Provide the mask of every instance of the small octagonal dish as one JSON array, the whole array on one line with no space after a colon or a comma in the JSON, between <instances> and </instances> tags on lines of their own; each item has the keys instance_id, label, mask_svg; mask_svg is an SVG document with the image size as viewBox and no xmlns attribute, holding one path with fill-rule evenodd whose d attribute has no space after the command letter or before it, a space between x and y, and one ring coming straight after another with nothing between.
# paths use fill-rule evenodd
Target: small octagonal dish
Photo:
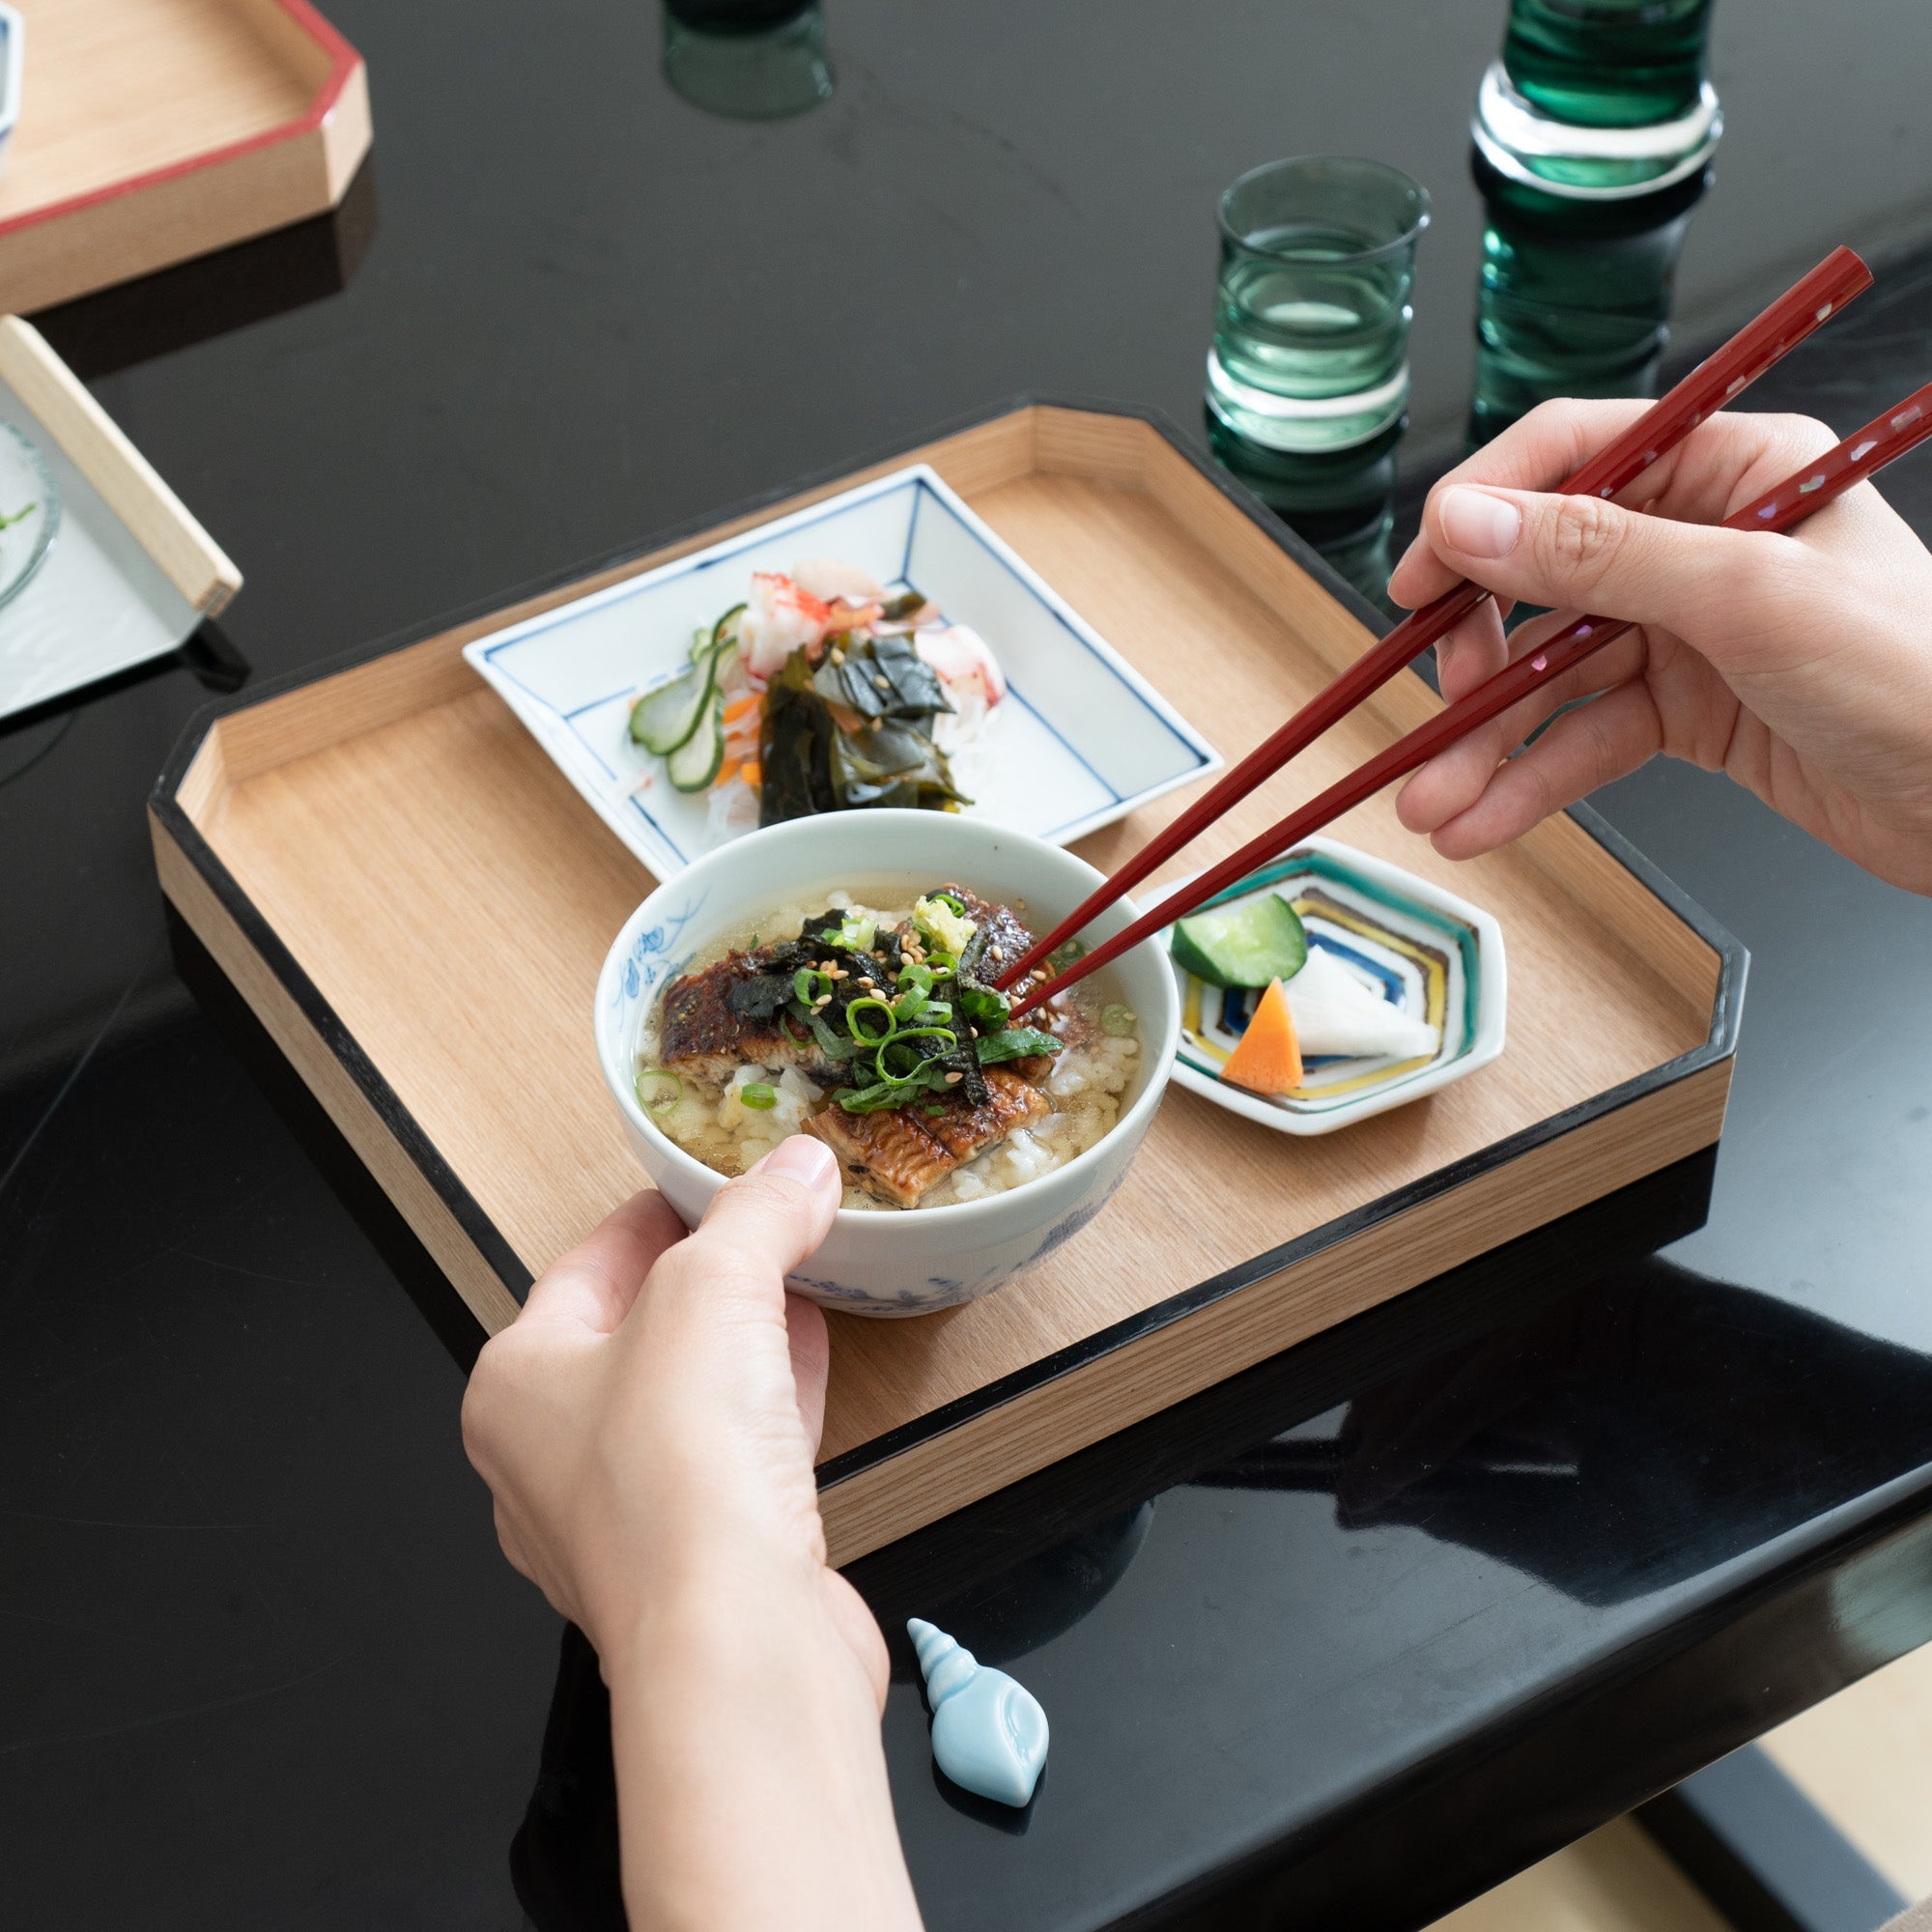
<instances>
[{"instance_id":1,"label":"small octagonal dish","mask_svg":"<svg viewBox=\"0 0 1932 1932\"><path fill-rule=\"evenodd\" d=\"M1502 1052L1505 1033L1506 973L1501 928L1492 916L1425 879L1335 840L1315 837L1209 903L1222 905L1279 892L1302 920L1311 954L1325 953L1324 974L1339 966L1356 984L1401 1012L1436 1029L1435 1051L1410 1060L1305 1054L1302 1086L1279 1097L1255 1094L1223 1081L1220 1073L1254 1011L1259 992L1211 986L1171 961L1182 999L1181 1033L1173 1079L1230 1110L1288 1134L1324 1134L1426 1095L1486 1065Z\"/></svg>"}]
</instances>

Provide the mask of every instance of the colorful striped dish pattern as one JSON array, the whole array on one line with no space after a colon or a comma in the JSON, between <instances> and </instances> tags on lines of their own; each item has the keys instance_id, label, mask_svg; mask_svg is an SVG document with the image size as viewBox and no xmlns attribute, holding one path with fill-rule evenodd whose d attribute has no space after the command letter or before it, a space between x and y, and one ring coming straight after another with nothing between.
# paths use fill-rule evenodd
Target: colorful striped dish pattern
<instances>
[{"instance_id":1,"label":"colorful striped dish pattern","mask_svg":"<svg viewBox=\"0 0 1932 1932\"><path fill-rule=\"evenodd\" d=\"M1266 893L1281 892L1303 922L1310 948L1328 952L1380 998L1437 1028L1440 1040L1435 1055L1401 1061L1309 1055L1302 1086L1283 1096L1245 1096L1293 1115L1316 1117L1352 1109L1371 1094L1379 1100L1467 1055L1476 1037L1482 969L1478 931L1471 923L1370 878L1331 851L1299 851L1256 873L1211 904L1227 904ZM1215 988L1177 969L1183 994L1179 1064L1215 1082L1261 998L1258 991Z\"/></svg>"}]
</instances>

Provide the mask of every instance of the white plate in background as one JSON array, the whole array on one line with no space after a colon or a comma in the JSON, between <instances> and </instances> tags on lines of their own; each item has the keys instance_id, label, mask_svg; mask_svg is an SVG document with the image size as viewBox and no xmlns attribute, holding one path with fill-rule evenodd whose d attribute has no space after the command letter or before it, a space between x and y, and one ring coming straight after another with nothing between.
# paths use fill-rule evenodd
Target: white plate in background
<instances>
[{"instance_id":1,"label":"white plate in background","mask_svg":"<svg viewBox=\"0 0 1932 1932\"><path fill-rule=\"evenodd\" d=\"M1215 750L927 467L918 464L470 643L464 656L505 699L584 798L661 881L724 839L710 831L707 794L678 794L664 776L663 761L631 743L628 717L637 695L686 666L693 634L745 598L753 572L786 571L806 556L833 557L862 567L894 591L914 584L953 622L969 625L988 642L1008 680L1008 698L990 714L982 737L952 760L961 789L973 795L972 814L1063 844L1115 820L1147 801L1220 768Z\"/></svg>"},{"instance_id":2,"label":"white plate in background","mask_svg":"<svg viewBox=\"0 0 1932 1932\"><path fill-rule=\"evenodd\" d=\"M52 473L58 492L59 523L49 551L19 593L0 609L0 720L177 649L198 627L202 614L167 578L133 534L10 386L0 382L0 419L32 443ZM10 515L21 505L7 500L0 509Z\"/></svg>"}]
</instances>

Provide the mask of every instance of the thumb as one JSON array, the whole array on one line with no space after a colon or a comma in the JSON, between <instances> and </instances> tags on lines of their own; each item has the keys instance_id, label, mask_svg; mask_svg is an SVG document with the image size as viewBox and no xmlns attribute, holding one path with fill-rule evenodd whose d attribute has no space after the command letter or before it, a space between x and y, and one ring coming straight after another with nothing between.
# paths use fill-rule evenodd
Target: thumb
<instances>
[{"instance_id":1,"label":"thumb","mask_svg":"<svg viewBox=\"0 0 1932 1932\"><path fill-rule=\"evenodd\" d=\"M841 1196L842 1182L837 1158L823 1141L802 1134L789 1137L745 1175L727 1183L714 1198L687 1247L735 1274L753 1273L775 1284L802 1264L814 1252L829 1232Z\"/></svg>"},{"instance_id":2,"label":"thumb","mask_svg":"<svg viewBox=\"0 0 1932 1932\"><path fill-rule=\"evenodd\" d=\"M1444 561L1502 598L1663 626L1685 636L1726 627L1762 593L1765 535L1649 516L1600 498L1457 484L1433 495L1425 510L1424 536Z\"/></svg>"}]
</instances>

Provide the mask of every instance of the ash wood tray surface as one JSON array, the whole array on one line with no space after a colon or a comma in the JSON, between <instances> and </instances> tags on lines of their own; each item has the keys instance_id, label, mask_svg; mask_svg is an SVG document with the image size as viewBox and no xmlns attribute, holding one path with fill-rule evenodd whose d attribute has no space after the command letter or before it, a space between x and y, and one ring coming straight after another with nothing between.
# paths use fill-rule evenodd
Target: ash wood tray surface
<instances>
[{"instance_id":1,"label":"ash wood tray surface","mask_svg":"<svg viewBox=\"0 0 1932 1932\"><path fill-rule=\"evenodd\" d=\"M163 887L488 1327L509 1321L531 1276L641 1181L600 1079L589 1027L594 981L611 938L653 884L459 655L469 639L908 461L926 461L1234 760L1370 641L1358 609L1253 501L1138 416L1027 403L953 434L458 625L269 694L193 725L156 788L151 817ZM1335 836L1448 884L1501 919L1510 967L1509 1046L1499 1062L1433 1096L1327 1138L1294 1140L1172 1089L1127 1182L1094 1223L1022 1280L982 1302L912 1321L837 1317L820 1491L835 1560L847 1561L1349 1316L1716 1142L1721 1126L1745 961L1739 949L1587 813L1550 821L1508 852L1452 867L1400 829L1385 796L1340 821ZM1180 859L1176 870L1206 864L1434 711L1437 699L1406 674ZM1185 790L1082 842L1104 869L1186 802Z\"/></svg>"},{"instance_id":2,"label":"ash wood tray surface","mask_svg":"<svg viewBox=\"0 0 1932 1932\"><path fill-rule=\"evenodd\" d=\"M339 203L372 139L366 78L360 56L305 0L16 0L26 23L21 112L0 178L0 310L34 311L322 213Z\"/></svg>"}]
</instances>

